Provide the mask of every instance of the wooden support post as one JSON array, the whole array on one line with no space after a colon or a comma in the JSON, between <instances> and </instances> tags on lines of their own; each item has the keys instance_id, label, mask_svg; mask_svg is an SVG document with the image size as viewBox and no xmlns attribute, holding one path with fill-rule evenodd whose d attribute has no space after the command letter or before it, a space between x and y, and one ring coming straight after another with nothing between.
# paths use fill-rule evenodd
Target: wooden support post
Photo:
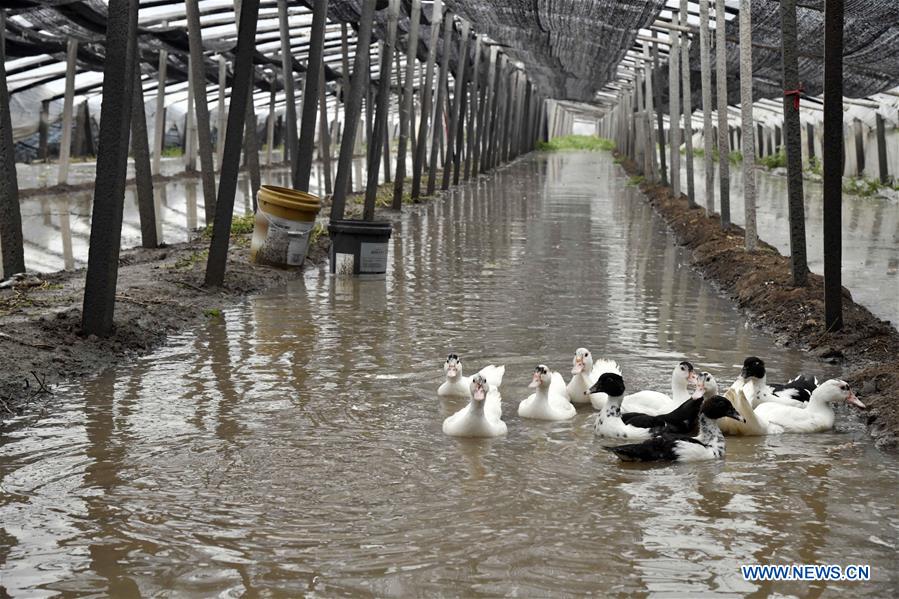
<instances>
[{"instance_id":1,"label":"wooden support post","mask_svg":"<svg viewBox=\"0 0 899 599\"><path fill-rule=\"evenodd\" d=\"M669 127L670 183L674 197L679 197L681 193L680 176L680 149L681 141L680 134L681 130L680 123L680 59L679 41L680 31L669 31L670 43L670 49L668 57L669 79L668 97L669 101Z\"/></svg>"},{"instance_id":2,"label":"wooden support post","mask_svg":"<svg viewBox=\"0 0 899 599\"><path fill-rule=\"evenodd\" d=\"M862 123L857 117L853 122L853 128L855 147L856 162L857 176L862 177L864 176L865 164L864 143Z\"/></svg>"},{"instance_id":3,"label":"wooden support post","mask_svg":"<svg viewBox=\"0 0 899 599\"><path fill-rule=\"evenodd\" d=\"M811 123L807 123L806 128L807 146L809 159L810 163L812 158L816 156L815 145L815 134L814 125Z\"/></svg>"},{"instance_id":4,"label":"wooden support post","mask_svg":"<svg viewBox=\"0 0 899 599\"><path fill-rule=\"evenodd\" d=\"M662 185L668 185L668 178L665 151L665 145L664 122L662 110L661 95L661 85L653 85L654 89L657 123L657 136L659 151L659 165ZM652 51L653 55L653 73L659 72L659 66L658 43L653 43ZM654 30L652 34L654 38L656 34Z\"/></svg>"},{"instance_id":5,"label":"wooden support post","mask_svg":"<svg viewBox=\"0 0 899 599\"><path fill-rule=\"evenodd\" d=\"M823 237L825 324L827 332L839 331L843 327L841 272L842 244L841 228L843 138L843 48L844 0L825 0L824 25L824 76L823 195Z\"/></svg>"},{"instance_id":6,"label":"wooden support post","mask_svg":"<svg viewBox=\"0 0 899 599\"><path fill-rule=\"evenodd\" d=\"M5 65L6 57L5 50L6 10L0 8L0 256L2 256L2 270L0 280L25 271L24 251L21 214L18 193L17 174L15 164L15 150L11 117L9 107L9 95Z\"/></svg>"},{"instance_id":7,"label":"wooden support post","mask_svg":"<svg viewBox=\"0 0 899 599\"><path fill-rule=\"evenodd\" d=\"M166 112L165 103L165 91L166 85L168 53L164 48L159 51L159 59L157 71L157 86L154 121L154 143L151 168L153 176L161 174L161 159L164 148L166 122L165 117Z\"/></svg>"},{"instance_id":8,"label":"wooden support post","mask_svg":"<svg viewBox=\"0 0 899 599\"><path fill-rule=\"evenodd\" d=\"M714 147L712 116L712 94L710 44L709 15L709 3L713 0L699 0L700 14L700 46L703 122L703 132L704 156L703 160L705 177L705 194L706 198L705 207L707 216L714 212L715 206L714 163L713 159Z\"/></svg>"},{"instance_id":9,"label":"wooden support post","mask_svg":"<svg viewBox=\"0 0 899 599\"><path fill-rule=\"evenodd\" d=\"M224 149L213 230L205 276L205 284L210 287L221 287L224 281L241 150L241 146L247 114L246 105L252 98L253 78L253 52L255 48L256 29L258 16L259 0L242 0L240 8L235 63Z\"/></svg>"},{"instance_id":10,"label":"wooden support post","mask_svg":"<svg viewBox=\"0 0 899 599\"><path fill-rule=\"evenodd\" d=\"M94 193L88 261L82 309L82 332L86 335L107 336L112 333L121 238L121 232L135 74L137 47L137 30L138 2L134 0L109 0L107 14L106 51L109 56L119 56L122 60L107 60L104 65L102 111Z\"/></svg>"},{"instance_id":11,"label":"wooden support post","mask_svg":"<svg viewBox=\"0 0 899 599\"><path fill-rule=\"evenodd\" d=\"M489 56L485 76L485 92L482 104L481 116L477 142L479 146L476 150L477 164L476 173L485 171L488 167L487 159L490 134L492 128L496 105L495 98L495 87L497 67L497 59L498 51L496 45L490 45L489 50Z\"/></svg>"},{"instance_id":12,"label":"wooden support post","mask_svg":"<svg viewBox=\"0 0 899 599\"><path fill-rule=\"evenodd\" d=\"M644 119L644 139L645 152L648 164L648 178L653 182L658 181L658 166L653 131L654 102L653 81L653 72L649 46L643 43L643 66L645 86L644 101L645 106Z\"/></svg>"},{"instance_id":13,"label":"wooden support post","mask_svg":"<svg viewBox=\"0 0 899 599\"><path fill-rule=\"evenodd\" d=\"M185 2L185 8L188 25L188 31L192 84L194 88L194 101L197 129L206 223L212 222L215 214L215 203L216 199L215 184L215 167L213 159L208 102L206 73L198 2Z\"/></svg>"},{"instance_id":14,"label":"wooden support post","mask_svg":"<svg viewBox=\"0 0 899 599\"><path fill-rule=\"evenodd\" d=\"M76 157L83 157L88 155L85 146L85 134L87 119L87 99L79 104L75 110L75 124L74 128L71 154Z\"/></svg>"},{"instance_id":15,"label":"wooden support post","mask_svg":"<svg viewBox=\"0 0 899 599\"><path fill-rule=\"evenodd\" d=\"M759 123L757 126L757 137L758 141L757 156L760 158L764 156L765 137L764 132L763 126Z\"/></svg>"},{"instance_id":16,"label":"wooden support post","mask_svg":"<svg viewBox=\"0 0 899 599\"><path fill-rule=\"evenodd\" d=\"M884 119L879 111L876 115L876 131L878 158L879 178L881 184L886 185L890 182L887 164L887 158Z\"/></svg>"},{"instance_id":17,"label":"wooden support post","mask_svg":"<svg viewBox=\"0 0 899 599\"><path fill-rule=\"evenodd\" d=\"M73 38L69 38L67 44L67 58L66 79L62 123L62 127L59 154L58 184L63 185L68 183L68 174L71 151L72 123L74 108L74 82L76 69L77 51L77 41Z\"/></svg>"},{"instance_id":18,"label":"wooden support post","mask_svg":"<svg viewBox=\"0 0 899 599\"><path fill-rule=\"evenodd\" d=\"M746 251L753 252L757 248L758 240L756 218L756 210L757 194L755 176L755 146L753 121L752 62L751 0L741 0L739 13L740 65L741 119L743 132L742 136L744 203L745 222L744 227L745 234L744 241Z\"/></svg>"},{"instance_id":19,"label":"wooden support post","mask_svg":"<svg viewBox=\"0 0 899 599\"><path fill-rule=\"evenodd\" d=\"M510 118L512 110L513 88L513 77L516 71L511 65L505 70L504 81L503 101L501 112L501 126L499 138L499 148L497 152L497 164L504 164L508 159L508 144L510 125Z\"/></svg>"},{"instance_id":20,"label":"wooden support post","mask_svg":"<svg viewBox=\"0 0 899 599\"><path fill-rule=\"evenodd\" d=\"M718 122L719 179L720 213L721 226L725 228L731 225L729 195L730 190L729 175L729 150L728 129L727 66L725 26L725 0L715 0L716 4L715 20L716 26L716 78Z\"/></svg>"},{"instance_id":21,"label":"wooden support post","mask_svg":"<svg viewBox=\"0 0 899 599\"><path fill-rule=\"evenodd\" d=\"M404 89L399 108L400 130L398 143L396 172L392 204L393 210L401 210L406 174L406 155L412 121L414 121L413 108L413 100L415 64L417 57L417 53L420 23L421 0L412 0L410 16L410 26L407 40L406 65L404 80ZM415 155L414 148L411 154Z\"/></svg>"},{"instance_id":22,"label":"wooden support post","mask_svg":"<svg viewBox=\"0 0 899 599\"><path fill-rule=\"evenodd\" d=\"M349 98L345 101L344 134L341 142L330 217L332 221L342 219L345 211L345 202L347 193L356 135L360 118L361 103L369 65L371 32L376 0L363 0L357 42L357 49L354 59L352 83L349 88Z\"/></svg>"},{"instance_id":23,"label":"wooden support post","mask_svg":"<svg viewBox=\"0 0 899 599\"><path fill-rule=\"evenodd\" d=\"M392 100L392 94L389 92L392 85L388 80L388 90L386 100L387 110L381 136L383 145L382 154L384 182L386 183L392 181L391 175L390 154L390 127L389 116L391 111L390 107ZM391 51L387 61L392 62L395 52Z\"/></svg>"},{"instance_id":24,"label":"wooden support post","mask_svg":"<svg viewBox=\"0 0 899 599\"><path fill-rule=\"evenodd\" d=\"M281 48L282 75L284 79L286 135L284 146L284 154L282 159L289 164L293 164L294 157L297 147L298 136L297 127L296 99L294 89L295 78L293 68L293 57L290 52L291 42L287 8L287 0L277 0L279 20L279 32ZM346 27L344 23L344 44L346 40Z\"/></svg>"},{"instance_id":25,"label":"wooden support post","mask_svg":"<svg viewBox=\"0 0 899 599\"><path fill-rule=\"evenodd\" d=\"M388 7L387 39L383 43L377 93L377 113L374 125L372 141L370 148L370 156L363 213L363 220L374 221L375 204L378 188L378 166L381 158L380 153L383 146L382 141L387 131L391 81L391 66L395 48L397 25L399 10L399 0L390 0Z\"/></svg>"},{"instance_id":26,"label":"wooden support post","mask_svg":"<svg viewBox=\"0 0 899 599\"><path fill-rule=\"evenodd\" d=\"M454 14L448 11L444 17L443 45L435 106L434 127L427 187L427 195L433 195L436 188L436 171L438 163L438 155L442 138L443 122L443 105L448 83L449 59L451 51L454 26ZM444 162L444 171L447 166Z\"/></svg>"},{"instance_id":27,"label":"wooden support post","mask_svg":"<svg viewBox=\"0 0 899 599\"><path fill-rule=\"evenodd\" d=\"M692 87L690 61L690 37L684 33L681 45L682 95L683 100L684 132L686 170L687 182L686 181L688 203L691 208L697 206L695 199L695 183L693 150L692 101ZM688 0L681 0L679 17L681 27L687 27Z\"/></svg>"},{"instance_id":28,"label":"wooden support post","mask_svg":"<svg viewBox=\"0 0 899 599\"><path fill-rule=\"evenodd\" d=\"M227 124L226 103L225 103L227 83L227 64L224 55L218 55L218 73L217 120L216 143L216 159L220 166L224 148L225 136L225 131ZM272 103L274 96L274 87L273 85L272 96ZM268 163L271 161L270 156Z\"/></svg>"},{"instance_id":29,"label":"wooden support post","mask_svg":"<svg viewBox=\"0 0 899 599\"><path fill-rule=\"evenodd\" d=\"M314 149L314 143L319 95L320 73L323 69L323 46L327 14L328 0L317 0L313 5L313 15L311 27L304 92L303 97L302 124L296 152L296 159L293 171L293 187L301 191L308 192Z\"/></svg>"},{"instance_id":30,"label":"wooden support post","mask_svg":"<svg viewBox=\"0 0 899 599\"><path fill-rule=\"evenodd\" d=\"M319 134L320 154L322 161L323 174L325 181L325 194L329 196L332 192L332 180L330 138L330 134L327 117L327 100L326 91L325 68L319 69L319 108L320 112L319 119Z\"/></svg>"},{"instance_id":31,"label":"wooden support post","mask_svg":"<svg viewBox=\"0 0 899 599\"><path fill-rule=\"evenodd\" d=\"M154 248L158 246L154 196L144 98L141 73L138 58L134 68L133 101L131 119L131 145L134 162L137 195L140 223L142 248Z\"/></svg>"},{"instance_id":32,"label":"wooden support post","mask_svg":"<svg viewBox=\"0 0 899 599\"><path fill-rule=\"evenodd\" d=\"M464 96L465 72L468 61L468 41L470 30L470 24L463 18L460 39L458 47L458 54L459 58L454 81L454 88L451 111L447 136L447 159L444 165L441 188L446 191L449 187L452 172L458 170L460 157L456 149L456 137L460 116L460 111Z\"/></svg>"},{"instance_id":33,"label":"wooden support post","mask_svg":"<svg viewBox=\"0 0 899 599\"><path fill-rule=\"evenodd\" d=\"M780 6L782 41L782 63L784 96L783 103L785 142L787 165L788 203L790 234L790 252L793 286L807 286L808 272L806 252L805 217L803 195L803 186L799 105L799 80L796 11L796 0L782 0Z\"/></svg>"}]
</instances>

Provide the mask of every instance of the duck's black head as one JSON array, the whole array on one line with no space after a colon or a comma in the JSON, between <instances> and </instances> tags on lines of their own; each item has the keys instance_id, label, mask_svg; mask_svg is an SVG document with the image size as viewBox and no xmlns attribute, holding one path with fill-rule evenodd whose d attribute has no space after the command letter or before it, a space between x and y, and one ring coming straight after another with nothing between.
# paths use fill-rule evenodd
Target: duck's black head
<instances>
[{"instance_id":1,"label":"duck's black head","mask_svg":"<svg viewBox=\"0 0 899 599\"><path fill-rule=\"evenodd\" d=\"M683 361L679 363L679 366L685 367L688 372L692 372L694 370L694 366L689 362L687 361Z\"/></svg>"},{"instance_id":2,"label":"duck's black head","mask_svg":"<svg viewBox=\"0 0 899 599\"><path fill-rule=\"evenodd\" d=\"M717 419L725 417L729 417L744 423L745 420L734 407L729 400L724 397L719 395L715 395L710 398L705 400L702 405L701 411L703 415L710 419Z\"/></svg>"},{"instance_id":3,"label":"duck's black head","mask_svg":"<svg viewBox=\"0 0 899 599\"><path fill-rule=\"evenodd\" d=\"M766 371L764 361L757 357L751 356L744 359L743 367L741 371L741 375L743 378L747 378L751 377L760 379L765 377Z\"/></svg>"},{"instance_id":4,"label":"duck's black head","mask_svg":"<svg viewBox=\"0 0 899 599\"><path fill-rule=\"evenodd\" d=\"M603 392L612 397L618 397L624 395L625 387L623 379L620 375L613 373L603 373L591 388L589 393L596 393Z\"/></svg>"}]
</instances>

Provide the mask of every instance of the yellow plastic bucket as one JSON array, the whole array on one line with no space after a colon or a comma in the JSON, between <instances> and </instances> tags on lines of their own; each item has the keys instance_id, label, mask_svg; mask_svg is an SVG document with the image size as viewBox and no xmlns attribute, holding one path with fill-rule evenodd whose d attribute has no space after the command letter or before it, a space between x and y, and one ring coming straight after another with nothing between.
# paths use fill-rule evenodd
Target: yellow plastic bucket
<instances>
[{"instance_id":1,"label":"yellow plastic bucket","mask_svg":"<svg viewBox=\"0 0 899 599\"><path fill-rule=\"evenodd\" d=\"M320 199L314 195L296 190L277 186L262 185L257 194L258 209L256 213L250 256L251 261L258 263L284 267L303 265L308 248L309 236L321 207Z\"/></svg>"}]
</instances>

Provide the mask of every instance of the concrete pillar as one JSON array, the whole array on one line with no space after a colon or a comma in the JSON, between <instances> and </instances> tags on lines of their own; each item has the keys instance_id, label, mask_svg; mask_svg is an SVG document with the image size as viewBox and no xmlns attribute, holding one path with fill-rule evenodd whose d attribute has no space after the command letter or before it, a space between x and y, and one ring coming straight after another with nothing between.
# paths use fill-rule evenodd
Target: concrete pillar
<instances>
[{"instance_id":1,"label":"concrete pillar","mask_svg":"<svg viewBox=\"0 0 899 599\"><path fill-rule=\"evenodd\" d=\"M77 49L77 41L73 38L69 38L67 44L67 59L66 82L62 120L62 131L59 154L58 184L62 185L68 183L68 174L71 150L72 127L74 108L74 82L76 69Z\"/></svg>"},{"instance_id":2,"label":"concrete pillar","mask_svg":"<svg viewBox=\"0 0 899 599\"><path fill-rule=\"evenodd\" d=\"M751 0L741 0L739 13L740 57L740 78L742 137L743 170L745 230L744 242L747 251L752 252L757 248L758 240L756 218L756 208L757 196L755 176L755 147L753 119L752 66L752 49Z\"/></svg>"}]
</instances>

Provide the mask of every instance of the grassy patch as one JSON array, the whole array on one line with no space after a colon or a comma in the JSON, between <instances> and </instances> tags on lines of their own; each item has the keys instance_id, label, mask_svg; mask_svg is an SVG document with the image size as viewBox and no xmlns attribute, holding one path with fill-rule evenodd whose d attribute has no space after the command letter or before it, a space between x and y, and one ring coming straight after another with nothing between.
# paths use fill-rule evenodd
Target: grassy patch
<instances>
[{"instance_id":1,"label":"grassy patch","mask_svg":"<svg viewBox=\"0 0 899 599\"><path fill-rule=\"evenodd\" d=\"M310 232L309 237L309 247L313 247L317 242L322 235L326 233L326 228L321 222L316 222Z\"/></svg>"},{"instance_id":2,"label":"grassy patch","mask_svg":"<svg viewBox=\"0 0 899 599\"><path fill-rule=\"evenodd\" d=\"M823 165L821 160L816 156L811 156L809 159L809 163L806 170L811 173L819 176L823 176Z\"/></svg>"},{"instance_id":3,"label":"grassy patch","mask_svg":"<svg viewBox=\"0 0 899 599\"><path fill-rule=\"evenodd\" d=\"M781 147L776 153L766 156L764 156L758 159L759 164L769 169L782 168L786 168L787 160L785 150Z\"/></svg>"},{"instance_id":4,"label":"grassy patch","mask_svg":"<svg viewBox=\"0 0 899 599\"><path fill-rule=\"evenodd\" d=\"M184 155L184 152L182 148L177 146L167 147L163 149L161 155L164 157L180 157Z\"/></svg>"},{"instance_id":5,"label":"grassy patch","mask_svg":"<svg viewBox=\"0 0 899 599\"><path fill-rule=\"evenodd\" d=\"M615 149L615 144L613 140L608 139L595 136L573 135L557 137L547 142L538 142L537 149L543 151L578 150L598 151L602 150L607 151L611 151Z\"/></svg>"},{"instance_id":6,"label":"grassy patch","mask_svg":"<svg viewBox=\"0 0 899 599\"><path fill-rule=\"evenodd\" d=\"M864 197L870 197L875 195L885 186L877 180L859 177L849 179L843 183L843 192L849 194Z\"/></svg>"},{"instance_id":7,"label":"grassy patch","mask_svg":"<svg viewBox=\"0 0 899 599\"><path fill-rule=\"evenodd\" d=\"M734 150L730 152L728 158L731 164L740 164L743 160L743 156L742 152Z\"/></svg>"},{"instance_id":8,"label":"grassy patch","mask_svg":"<svg viewBox=\"0 0 899 599\"><path fill-rule=\"evenodd\" d=\"M208 250L201 250L181 257L173 264L172 268L179 270L188 270L192 268L197 264L201 262L205 262L208 257Z\"/></svg>"},{"instance_id":9,"label":"grassy patch","mask_svg":"<svg viewBox=\"0 0 899 599\"><path fill-rule=\"evenodd\" d=\"M644 176L640 175L635 175L630 177L627 184L630 186L638 186L642 184L645 180Z\"/></svg>"},{"instance_id":10,"label":"grassy patch","mask_svg":"<svg viewBox=\"0 0 899 599\"><path fill-rule=\"evenodd\" d=\"M222 318L222 313L221 309L217 308L208 308L203 310L203 314L208 318L214 318L218 319Z\"/></svg>"},{"instance_id":11,"label":"grassy patch","mask_svg":"<svg viewBox=\"0 0 899 599\"><path fill-rule=\"evenodd\" d=\"M253 231L255 223L255 214L249 214L247 215L233 217L230 230L231 236L240 235L251 234ZM209 224L202 231L201 236L205 239L211 239L213 232L213 224Z\"/></svg>"}]
</instances>

